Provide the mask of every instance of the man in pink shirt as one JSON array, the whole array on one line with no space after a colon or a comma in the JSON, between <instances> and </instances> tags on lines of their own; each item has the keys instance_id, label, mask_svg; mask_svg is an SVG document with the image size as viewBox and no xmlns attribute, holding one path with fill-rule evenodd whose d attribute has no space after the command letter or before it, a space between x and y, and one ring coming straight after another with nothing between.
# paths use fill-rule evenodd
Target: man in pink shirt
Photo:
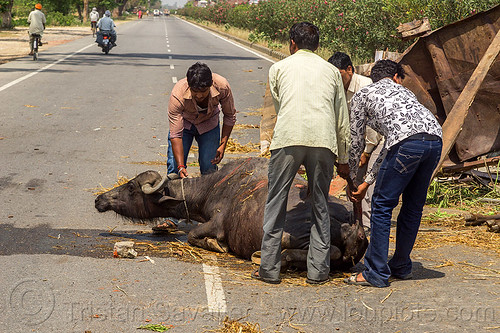
<instances>
[{"instance_id":1,"label":"man in pink shirt","mask_svg":"<svg viewBox=\"0 0 500 333\"><path fill-rule=\"evenodd\" d=\"M170 127L169 134L169 145L167 159L168 173L176 172L183 178L188 176L186 165L188 154L194 138L196 139L199 149L199 155L198 159L201 173L206 174L217 170L217 165L223 158L229 137L236 120L236 112L232 93L228 81L223 77L212 72L207 65L197 62L188 69L186 77L176 83L172 91L168 108L168 114ZM222 110L223 115L222 138L220 132L219 115Z\"/></svg>"}]
</instances>

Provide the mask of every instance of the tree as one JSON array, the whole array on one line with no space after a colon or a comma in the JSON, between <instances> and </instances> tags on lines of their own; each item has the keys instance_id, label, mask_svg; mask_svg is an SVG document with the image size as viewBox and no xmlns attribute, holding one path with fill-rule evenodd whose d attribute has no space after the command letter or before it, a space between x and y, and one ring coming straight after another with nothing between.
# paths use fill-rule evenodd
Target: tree
<instances>
[{"instance_id":1,"label":"tree","mask_svg":"<svg viewBox=\"0 0 500 333\"><path fill-rule=\"evenodd\" d=\"M89 2L89 0L83 0L83 21L86 22L88 21Z\"/></svg>"},{"instance_id":2,"label":"tree","mask_svg":"<svg viewBox=\"0 0 500 333\"><path fill-rule=\"evenodd\" d=\"M1 28L12 28L12 15L11 13L14 1L15 0L0 0L0 14Z\"/></svg>"}]
</instances>

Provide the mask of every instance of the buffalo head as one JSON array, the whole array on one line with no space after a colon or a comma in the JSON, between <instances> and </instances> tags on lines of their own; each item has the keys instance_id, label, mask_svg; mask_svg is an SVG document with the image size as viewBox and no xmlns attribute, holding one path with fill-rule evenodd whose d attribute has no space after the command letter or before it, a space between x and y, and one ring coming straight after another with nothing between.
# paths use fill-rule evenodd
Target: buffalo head
<instances>
[{"instance_id":1,"label":"buffalo head","mask_svg":"<svg viewBox=\"0 0 500 333\"><path fill-rule=\"evenodd\" d=\"M162 178L158 172L149 170L138 175L127 183L106 192L98 196L95 200L95 207L100 212L112 210L123 216L142 220L165 216L165 212L177 206L182 200L165 195L164 190L169 180L169 177Z\"/></svg>"}]
</instances>

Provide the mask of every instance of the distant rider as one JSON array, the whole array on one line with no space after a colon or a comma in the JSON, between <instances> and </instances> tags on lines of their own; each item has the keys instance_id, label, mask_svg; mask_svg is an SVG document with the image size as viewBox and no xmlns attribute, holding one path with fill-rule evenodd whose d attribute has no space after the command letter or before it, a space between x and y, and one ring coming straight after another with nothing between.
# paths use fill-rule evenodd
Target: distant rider
<instances>
[{"instance_id":1,"label":"distant rider","mask_svg":"<svg viewBox=\"0 0 500 333\"><path fill-rule=\"evenodd\" d=\"M45 29L46 19L45 14L41 11L42 5L38 2L35 6L35 10L30 12L27 22L30 24L28 32L30 41L30 51L29 55L33 55L33 45L35 38L33 35L36 34L40 35L39 42L39 46L42 46L41 38Z\"/></svg>"},{"instance_id":2,"label":"distant rider","mask_svg":"<svg viewBox=\"0 0 500 333\"><path fill-rule=\"evenodd\" d=\"M95 31L97 26L97 22L99 19L99 14L96 8L94 7L90 13L91 28L93 32L94 31Z\"/></svg>"},{"instance_id":3,"label":"distant rider","mask_svg":"<svg viewBox=\"0 0 500 333\"><path fill-rule=\"evenodd\" d=\"M102 35L103 32L109 32L110 36L110 41L114 47L115 45L116 47L116 32L114 29L115 25L113 19L110 18L111 14L112 13L108 10L105 11L105 16L102 17L97 24L98 29L99 27L99 31Z\"/></svg>"}]
</instances>

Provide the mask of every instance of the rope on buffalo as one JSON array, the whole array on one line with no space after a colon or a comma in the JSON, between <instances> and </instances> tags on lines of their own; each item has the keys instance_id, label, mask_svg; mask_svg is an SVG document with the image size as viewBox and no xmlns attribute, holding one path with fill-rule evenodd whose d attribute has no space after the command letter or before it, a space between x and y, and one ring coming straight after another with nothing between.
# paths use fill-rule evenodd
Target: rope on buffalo
<instances>
[{"instance_id":1,"label":"rope on buffalo","mask_svg":"<svg viewBox=\"0 0 500 333\"><path fill-rule=\"evenodd\" d=\"M184 178L181 178L181 188L183 200L186 211L187 217L187 222L191 223L190 218L188 208L186 201L185 195L184 186L183 182Z\"/></svg>"}]
</instances>

